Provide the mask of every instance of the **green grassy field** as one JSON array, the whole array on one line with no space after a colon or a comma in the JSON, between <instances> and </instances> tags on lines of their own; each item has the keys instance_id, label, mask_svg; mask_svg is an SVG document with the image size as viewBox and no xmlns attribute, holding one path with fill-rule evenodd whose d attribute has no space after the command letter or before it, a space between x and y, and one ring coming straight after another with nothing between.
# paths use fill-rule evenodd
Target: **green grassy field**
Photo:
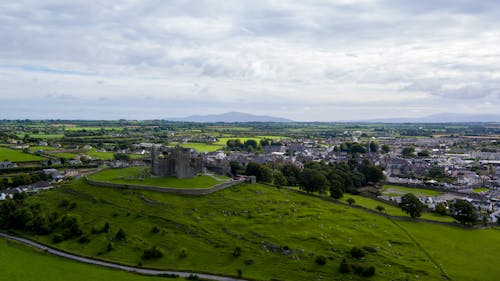
<instances>
[{"instance_id":1,"label":"green grassy field","mask_svg":"<svg viewBox=\"0 0 500 281\"><path fill-rule=\"evenodd\" d=\"M419 188L412 188L403 186L393 185L384 185L382 194L385 195L394 197L395 196L401 196L405 194L406 193L412 193L418 196L431 196L429 197L438 196L444 194L443 192L429 189Z\"/></svg>"},{"instance_id":2,"label":"green grassy field","mask_svg":"<svg viewBox=\"0 0 500 281\"><path fill-rule=\"evenodd\" d=\"M59 281L65 281L69 280L76 281L85 281L89 280L100 281L116 280L131 281L153 281L166 280L165 278L157 277L148 277L139 275L80 263L71 261L51 255L17 243L0 238L0 279L12 281L38 281L42 280Z\"/></svg>"},{"instance_id":3,"label":"green grassy field","mask_svg":"<svg viewBox=\"0 0 500 281\"><path fill-rule=\"evenodd\" d=\"M90 149L86 154L90 156L91 158L96 159L106 160L110 160L114 158L114 153L112 152L99 152L95 149Z\"/></svg>"},{"instance_id":4,"label":"green grassy field","mask_svg":"<svg viewBox=\"0 0 500 281\"><path fill-rule=\"evenodd\" d=\"M90 179L98 181L109 182L123 184L127 184L144 185L161 187L184 188L208 188L220 183L220 182L206 175L200 175L192 178L184 179L178 179L174 177L148 177L144 178L144 167L128 167L130 168L116 169L107 169L95 174L89 175Z\"/></svg>"},{"instance_id":5,"label":"green grassy field","mask_svg":"<svg viewBox=\"0 0 500 281\"><path fill-rule=\"evenodd\" d=\"M39 203L43 212L73 213L81 218L84 233L89 235L90 243L82 245L75 238L55 245L62 249L84 255L134 265L140 262L145 266L154 268L201 271L235 276L238 269L242 271L243 277L261 280L277 279L282 280L360 280L360 276L340 274L338 270L340 261L347 256L351 246L369 246L376 249L376 253L368 253L365 258L357 263L375 266L377 274L369 280L441 280L440 271L432 260L441 265L453 280L493 280L500 275L500 268L491 265L497 259L500 248L500 235L497 229L470 231L454 227L412 222L391 221L387 218L349 207L294 193L285 189L280 190L259 185L241 185L200 197L142 191L135 191L91 186L78 179L70 185L38 194L28 198L29 203ZM143 250L157 245L165 255L161 259L141 261ZM106 222L110 222L110 233L89 234L92 227L101 227ZM126 241L118 241L113 237L119 228L124 229L127 235ZM59 205L62 200L76 203L76 208L69 211ZM325 265L319 265L314 262L316 255L330 257ZM30 237L45 243L51 243L51 236L32 236ZM236 246L241 248L241 256L235 258L232 254ZM105 249L111 240L115 249L107 253ZM156 234L150 230L156 226L161 230ZM287 254L282 251L286 246L291 252ZM186 257L179 255L184 250ZM467 264L466 259L475 260ZM482 247L487 248L484 256Z\"/></svg>"},{"instance_id":6,"label":"green grassy field","mask_svg":"<svg viewBox=\"0 0 500 281\"><path fill-rule=\"evenodd\" d=\"M53 147L47 146L31 146L27 149L29 149L29 151L34 152L39 151L37 150L50 151L58 149Z\"/></svg>"},{"instance_id":7,"label":"green grassy field","mask_svg":"<svg viewBox=\"0 0 500 281\"><path fill-rule=\"evenodd\" d=\"M196 150L198 152L211 152L219 150L223 148L223 146L218 144L214 144L198 143L188 143L184 144L180 144L180 146L187 148L192 148Z\"/></svg>"},{"instance_id":8,"label":"green grassy field","mask_svg":"<svg viewBox=\"0 0 500 281\"><path fill-rule=\"evenodd\" d=\"M46 159L45 158L27 153L25 153L20 150L11 149L3 147L0 147L0 161L9 160L7 161L14 162L23 162L40 161L44 159Z\"/></svg>"},{"instance_id":9,"label":"green grassy field","mask_svg":"<svg viewBox=\"0 0 500 281\"><path fill-rule=\"evenodd\" d=\"M79 154L71 153L57 152L59 153L51 153L50 156L58 157L59 158L72 159L76 159L78 155Z\"/></svg>"},{"instance_id":10,"label":"green grassy field","mask_svg":"<svg viewBox=\"0 0 500 281\"><path fill-rule=\"evenodd\" d=\"M122 127L82 127L76 126L78 127L64 127L64 130L67 131L80 131L84 130L89 131L98 131L102 129L103 130L109 131L111 130L122 131L125 129Z\"/></svg>"},{"instance_id":11,"label":"green grassy field","mask_svg":"<svg viewBox=\"0 0 500 281\"><path fill-rule=\"evenodd\" d=\"M482 188L474 188L473 191L474 193L478 193L488 191L489 189L484 187Z\"/></svg>"},{"instance_id":12,"label":"green grassy field","mask_svg":"<svg viewBox=\"0 0 500 281\"><path fill-rule=\"evenodd\" d=\"M31 137L29 138L42 139L55 139L62 138L65 136L62 134L27 134ZM26 134L18 134L17 136L20 138L24 138Z\"/></svg>"}]
</instances>

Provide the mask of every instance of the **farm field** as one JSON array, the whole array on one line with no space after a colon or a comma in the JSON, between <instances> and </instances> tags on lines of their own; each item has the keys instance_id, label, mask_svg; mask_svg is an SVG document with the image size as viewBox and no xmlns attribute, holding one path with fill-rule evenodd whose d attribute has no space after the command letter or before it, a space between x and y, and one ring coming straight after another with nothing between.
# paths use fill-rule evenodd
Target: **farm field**
<instances>
[{"instance_id":1,"label":"farm field","mask_svg":"<svg viewBox=\"0 0 500 281\"><path fill-rule=\"evenodd\" d=\"M78 155L79 154L72 153L59 152L55 153L51 153L50 156L59 157L57 158L72 159L76 159Z\"/></svg>"},{"instance_id":2,"label":"farm field","mask_svg":"<svg viewBox=\"0 0 500 281\"><path fill-rule=\"evenodd\" d=\"M485 187L481 188L474 188L473 191L475 193L479 193L488 191L489 189Z\"/></svg>"},{"instance_id":3,"label":"farm field","mask_svg":"<svg viewBox=\"0 0 500 281\"><path fill-rule=\"evenodd\" d=\"M90 149L86 154L90 156L90 157L94 159L109 160L114 158L114 153L112 152L99 152L95 149Z\"/></svg>"},{"instance_id":4,"label":"farm field","mask_svg":"<svg viewBox=\"0 0 500 281\"><path fill-rule=\"evenodd\" d=\"M14 162L23 162L40 161L44 159L46 159L45 158L27 153L22 152L21 150L17 150L3 147L0 147L0 161L9 160L7 161Z\"/></svg>"},{"instance_id":5,"label":"farm field","mask_svg":"<svg viewBox=\"0 0 500 281\"><path fill-rule=\"evenodd\" d=\"M62 138L65 136L62 134L28 134L30 138L41 139L55 139ZM24 138L26 134L18 134L17 136L20 138Z\"/></svg>"},{"instance_id":6,"label":"farm field","mask_svg":"<svg viewBox=\"0 0 500 281\"><path fill-rule=\"evenodd\" d=\"M384 185L383 188L382 194L385 195L393 197L396 196L401 196L407 193L412 193L418 196L438 196L444 194L444 192L429 189L419 188L414 188L402 186L394 185Z\"/></svg>"},{"instance_id":7,"label":"farm field","mask_svg":"<svg viewBox=\"0 0 500 281\"><path fill-rule=\"evenodd\" d=\"M0 238L0 271L2 280L17 281L36 281L40 280L63 281L69 280L76 281L85 281L89 280L102 281L114 280L133 281L154 281L165 280L165 278L157 277L148 277L100 267L79 263L54 256L17 243Z\"/></svg>"},{"instance_id":8,"label":"farm field","mask_svg":"<svg viewBox=\"0 0 500 281\"><path fill-rule=\"evenodd\" d=\"M223 148L224 146L217 144L196 143L195 143L188 143L184 144L181 144L179 145L185 148L192 148L196 150L196 151L200 153L203 152L211 152L219 150Z\"/></svg>"},{"instance_id":9,"label":"farm field","mask_svg":"<svg viewBox=\"0 0 500 281\"><path fill-rule=\"evenodd\" d=\"M143 177L144 172L144 168L138 167L129 167L131 168L113 169L109 169L87 176L92 180L115 183L122 184L149 185L148 186L180 188L209 188L221 182L209 176L201 175L192 178L184 179L180 179L173 177Z\"/></svg>"},{"instance_id":10,"label":"farm field","mask_svg":"<svg viewBox=\"0 0 500 281\"><path fill-rule=\"evenodd\" d=\"M58 149L53 147L47 146L31 146L27 149L29 149L29 151L34 152L39 151L37 150L50 151Z\"/></svg>"},{"instance_id":11,"label":"farm field","mask_svg":"<svg viewBox=\"0 0 500 281\"><path fill-rule=\"evenodd\" d=\"M142 191L134 191L90 186L77 179L70 185L28 197L28 203L39 203L43 212L71 213L81 218L83 231L90 238L90 242L82 246L76 238L56 244L58 248L83 255L134 265L140 262L147 267L167 269L202 271L236 276L237 269L241 270L243 278L266 280L273 278L283 280L312 280L320 277L324 280L358 280L360 276L340 274L338 270L339 262L346 256L349 261L376 266L376 275L369 280L405 279L410 280L441 280L441 273L432 260L441 265L453 280L490 280L498 274L498 269L491 269L491 261L497 259L500 248L500 236L497 229L467 231L460 228L423 223L392 221L384 217L346 206L342 206L282 189L245 184L200 197ZM479 252L468 252L467 259L475 259L473 263L447 260L449 256L464 256L462 250L477 249L476 239L485 239L481 244L488 248L488 255L483 255ZM352 246L375 248L376 253L368 253L363 261L353 261L348 252ZM155 245L164 253L162 258L151 260L141 260L142 251ZM110 233L90 234L92 227L100 228L106 221L110 223ZM127 233L126 241L118 241L113 237L120 227ZM330 257L325 265L318 265L313 261L318 254ZM32 235L31 238L46 243L52 243L51 236ZM69 211L59 205L62 200L75 203L75 208ZM109 252L105 251L106 246L111 240L115 248ZM242 254L236 258L232 253L239 246ZM159 233L152 232L153 227L158 227ZM427 229L432 235L432 239L427 238ZM466 272L482 272L475 276Z\"/></svg>"}]
</instances>

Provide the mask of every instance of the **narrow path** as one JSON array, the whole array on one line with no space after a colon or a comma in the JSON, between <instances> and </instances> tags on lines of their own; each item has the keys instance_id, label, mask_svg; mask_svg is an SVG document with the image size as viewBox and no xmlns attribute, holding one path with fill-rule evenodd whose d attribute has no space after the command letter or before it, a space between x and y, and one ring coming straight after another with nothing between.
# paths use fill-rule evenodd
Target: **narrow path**
<instances>
[{"instance_id":1,"label":"narrow path","mask_svg":"<svg viewBox=\"0 0 500 281\"><path fill-rule=\"evenodd\" d=\"M238 279L229 277L207 274L188 272L173 271L139 268L108 262L93 259L79 256L71 254L58 250L54 249L33 241L26 239L6 234L0 232L0 237L16 241L35 248L57 256L80 262L104 267L114 269L141 274L148 275L172 275L174 274L180 277L188 277L191 275L195 275L202 279L221 281L245 281L242 279Z\"/></svg>"},{"instance_id":2,"label":"narrow path","mask_svg":"<svg viewBox=\"0 0 500 281\"><path fill-rule=\"evenodd\" d=\"M396 226L403 231L428 258L441 272L441 275L443 279L448 280L453 280L444 270L438 263L429 253L405 228L400 225L395 221L392 218L388 217L389 220Z\"/></svg>"}]
</instances>

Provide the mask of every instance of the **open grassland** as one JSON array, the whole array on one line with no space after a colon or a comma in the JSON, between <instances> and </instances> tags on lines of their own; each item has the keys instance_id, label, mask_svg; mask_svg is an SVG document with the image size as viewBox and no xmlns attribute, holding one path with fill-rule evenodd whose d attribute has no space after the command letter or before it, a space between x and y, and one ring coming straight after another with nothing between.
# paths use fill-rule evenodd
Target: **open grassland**
<instances>
[{"instance_id":1,"label":"open grassland","mask_svg":"<svg viewBox=\"0 0 500 281\"><path fill-rule=\"evenodd\" d=\"M39 151L37 150L50 151L58 149L53 147L47 146L31 146L27 149L29 149L29 151L34 152Z\"/></svg>"},{"instance_id":2,"label":"open grassland","mask_svg":"<svg viewBox=\"0 0 500 281\"><path fill-rule=\"evenodd\" d=\"M23 162L40 161L44 159L46 159L45 158L27 153L25 153L20 150L11 149L3 147L0 147L0 161L9 160L7 161L14 162Z\"/></svg>"},{"instance_id":3,"label":"open grassland","mask_svg":"<svg viewBox=\"0 0 500 281\"><path fill-rule=\"evenodd\" d=\"M61 158L68 159L76 159L78 156L78 154L72 153L60 152L56 152L58 153L51 153L50 156Z\"/></svg>"},{"instance_id":4,"label":"open grassland","mask_svg":"<svg viewBox=\"0 0 500 281\"><path fill-rule=\"evenodd\" d=\"M41 139L55 139L62 138L65 136L62 134L28 134L30 138ZM17 136L20 138L24 138L26 134L18 134Z\"/></svg>"},{"instance_id":5,"label":"open grassland","mask_svg":"<svg viewBox=\"0 0 500 281\"><path fill-rule=\"evenodd\" d=\"M115 169L109 169L101 171L95 174L89 175L90 179L98 181L122 184L129 184L160 187L185 188L209 188L221 182L207 175L199 175L192 178L184 179L180 179L173 177L151 177L148 171L143 167L129 167L131 168Z\"/></svg>"},{"instance_id":6,"label":"open grassland","mask_svg":"<svg viewBox=\"0 0 500 281\"><path fill-rule=\"evenodd\" d=\"M384 185L383 188L382 194L385 195L394 197L395 196L401 196L407 193L412 193L418 196L431 196L429 197L438 196L444 194L443 192L429 189L419 188L414 188L402 186L394 185Z\"/></svg>"},{"instance_id":7,"label":"open grassland","mask_svg":"<svg viewBox=\"0 0 500 281\"><path fill-rule=\"evenodd\" d=\"M180 144L181 147L188 148L192 148L196 150L198 152L211 152L219 150L223 148L224 146L219 144L215 144L197 143L187 143L183 144Z\"/></svg>"},{"instance_id":8,"label":"open grassland","mask_svg":"<svg viewBox=\"0 0 500 281\"><path fill-rule=\"evenodd\" d=\"M91 157L91 158L95 159L106 160L110 160L114 158L114 153L112 152L99 152L95 149L91 149L85 153Z\"/></svg>"},{"instance_id":9,"label":"open grassland","mask_svg":"<svg viewBox=\"0 0 500 281\"><path fill-rule=\"evenodd\" d=\"M64 127L64 130L67 131L84 131L82 130L89 131L97 131L104 130L109 131L113 130L118 131L122 131L125 129L122 127L82 127L76 126L78 127Z\"/></svg>"},{"instance_id":10,"label":"open grassland","mask_svg":"<svg viewBox=\"0 0 500 281\"><path fill-rule=\"evenodd\" d=\"M85 281L89 280L98 281L118 280L129 281L154 281L165 280L165 278L155 277L148 277L130 273L79 263L54 256L17 243L0 238L0 280L17 281L37 281L41 280L62 281L72 280L73 281Z\"/></svg>"},{"instance_id":11,"label":"open grassland","mask_svg":"<svg viewBox=\"0 0 500 281\"><path fill-rule=\"evenodd\" d=\"M339 264L344 256L350 261L376 267L376 275L369 280L441 280L441 273L435 262L439 264L455 280L494 280L498 274L498 268L492 268L492 262L497 260L500 249L500 236L496 230L464 230L459 228L422 223L392 221L384 217L363 211L295 193L284 189L280 190L260 185L240 185L201 197L89 186L79 179L70 185L38 194L28 198L29 203L39 203L43 212L71 213L81 218L83 231L91 240L86 244L78 244L78 237L55 245L59 248L87 256L134 265L140 262L145 266L154 268L201 271L221 274L236 275L238 268L243 272L243 278L291 280L333 280L362 279L356 275L345 275L338 272ZM352 246L368 246L376 249L376 253L368 253L362 261L354 261L348 253ZM150 260L140 260L144 250L155 245L164 253L162 258ZM92 228L101 228L106 221L110 223L110 233L90 234ZM316 255L330 256L325 265L319 265L314 262ZM121 228L126 232L126 241L117 241L114 234ZM32 236L32 239L51 244L52 236ZM77 203L72 210L60 206L62 200ZM241 256L233 256L235 247L241 247ZM114 249L107 253L106 248L111 241ZM152 232L153 227L160 229L157 233ZM466 259L475 260L467 264ZM484 256L482 247L487 249Z\"/></svg>"},{"instance_id":12,"label":"open grassland","mask_svg":"<svg viewBox=\"0 0 500 281\"><path fill-rule=\"evenodd\" d=\"M384 207L384 213L394 216L405 216L403 217L409 216L405 212L401 210L401 208L395 206L378 200L358 195L346 194L340 200L346 204L348 198L353 198L355 201L354 205L361 206L372 210L376 210L377 206L381 206ZM420 218L431 220L446 222L452 222L455 220L450 216L444 216L430 212L423 212Z\"/></svg>"},{"instance_id":13,"label":"open grassland","mask_svg":"<svg viewBox=\"0 0 500 281\"><path fill-rule=\"evenodd\" d=\"M445 227L437 225L421 223L403 222L397 222L413 236L416 241L438 262L447 274L454 280L497 280L500 275L500 267L497 265L500 260L500 228L482 229L467 229L452 227Z\"/></svg>"},{"instance_id":14,"label":"open grassland","mask_svg":"<svg viewBox=\"0 0 500 281\"><path fill-rule=\"evenodd\" d=\"M473 191L475 193L479 193L488 191L489 189L485 187L481 188L474 188Z\"/></svg>"}]
</instances>

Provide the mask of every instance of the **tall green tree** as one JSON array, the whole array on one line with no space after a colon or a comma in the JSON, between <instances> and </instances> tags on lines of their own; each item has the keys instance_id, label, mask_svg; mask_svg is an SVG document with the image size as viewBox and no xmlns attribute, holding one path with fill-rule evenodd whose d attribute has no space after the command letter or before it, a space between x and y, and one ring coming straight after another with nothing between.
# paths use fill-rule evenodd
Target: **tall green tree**
<instances>
[{"instance_id":1,"label":"tall green tree","mask_svg":"<svg viewBox=\"0 0 500 281\"><path fill-rule=\"evenodd\" d=\"M421 216L421 213L425 205L413 194L411 193L407 193L401 197L400 208L405 212L412 218L416 218Z\"/></svg>"}]
</instances>

